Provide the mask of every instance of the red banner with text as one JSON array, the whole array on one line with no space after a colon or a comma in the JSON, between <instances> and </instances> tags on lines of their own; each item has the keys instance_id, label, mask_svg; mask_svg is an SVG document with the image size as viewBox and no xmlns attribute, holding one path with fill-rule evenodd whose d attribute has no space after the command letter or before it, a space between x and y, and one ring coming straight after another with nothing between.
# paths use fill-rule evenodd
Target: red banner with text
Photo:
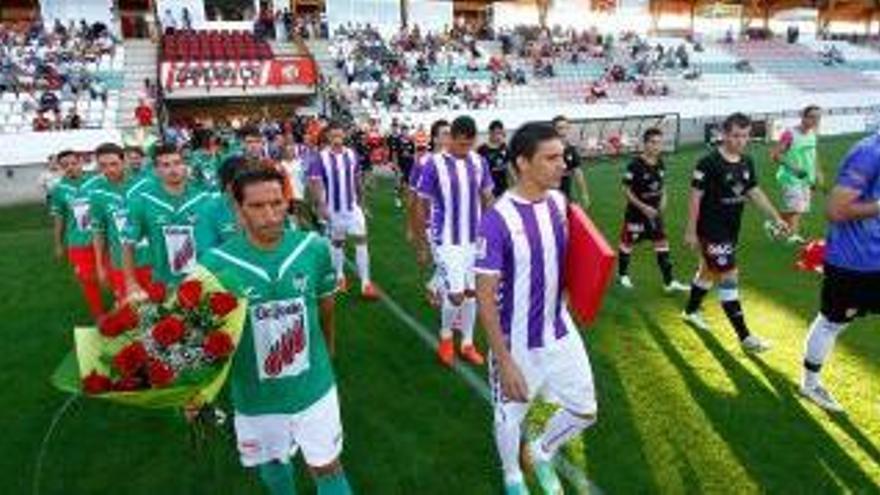
<instances>
[{"instance_id":1,"label":"red banner with text","mask_svg":"<svg viewBox=\"0 0 880 495\"><path fill-rule=\"evenodd\" d=\"M288 57L269 60L205 61L181 62L163 62L161 66L162 82L165 89L206 88L214 87L221 88L276 87L293 85L312 86L316 84L317 72L313 60L303 57Z\"/></svg>"}]
</instances>

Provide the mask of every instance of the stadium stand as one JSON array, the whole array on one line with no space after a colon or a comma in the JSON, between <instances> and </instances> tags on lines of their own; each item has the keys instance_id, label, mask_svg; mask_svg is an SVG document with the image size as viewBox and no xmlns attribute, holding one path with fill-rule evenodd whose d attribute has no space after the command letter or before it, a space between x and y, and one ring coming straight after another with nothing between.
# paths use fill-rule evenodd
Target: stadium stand
<instances>
[{"instance_id":1,"label":"stadium stand","mask_svg":"<svg viewBox=\"0 0 880 495\"><path fill-rule=\"evenodd\" d=\"M6 25L0 26L0 115L0 133L12 133L86 128L91 129L114 127L120 92L123 81L124 49L102 24L71 23L67 26L57 23L49 28L36 21L30 24Z\"/></svg>"}]
</instances>

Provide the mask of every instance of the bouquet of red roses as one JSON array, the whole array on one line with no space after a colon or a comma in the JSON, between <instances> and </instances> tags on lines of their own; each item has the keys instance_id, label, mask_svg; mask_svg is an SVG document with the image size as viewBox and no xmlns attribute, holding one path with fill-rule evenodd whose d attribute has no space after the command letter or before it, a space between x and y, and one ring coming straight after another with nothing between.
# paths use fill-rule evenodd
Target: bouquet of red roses
<instances>
[{"instance_id":1,"label":"bouquet of red roses","mask_svg":"<svg viewBox=\"0 0 880 495\"><path fill-rule=\"evenodd\" d=\"M246 302L223 290L219 283L209 272L199 269L166 298L164 286L157 285L150 288L148 301L137 304L125 304L104 318L97 328L75 328L75 359L68 358L59 368L54 377L55 386L71 392L81 391L91 396L144 407L172 407L190 404L200 405L213 399L222 387L244 323Z\"/></svg>"}]
</instances>

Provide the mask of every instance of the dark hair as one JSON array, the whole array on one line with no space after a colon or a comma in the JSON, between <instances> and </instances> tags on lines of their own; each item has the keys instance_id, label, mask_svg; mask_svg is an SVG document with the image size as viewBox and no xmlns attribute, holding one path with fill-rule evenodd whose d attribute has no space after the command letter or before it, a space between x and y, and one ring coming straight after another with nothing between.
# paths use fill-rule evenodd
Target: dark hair
<instances>
[{"instance_id":1,"label":"dark hair","mask_svg":"<svg viewBox=\"0 0 880 495\"><path fill-rule=\"evenodd\" d=\"M331 120L325 125L324 129L324 133L328 133L332 130L336 129L345 131L345 129L342 123L336 120Z\"/></svg>"},{"instance_id":2,"label":"dark hair","mask_svg":"<svg viewBox=\"0 0 880 495\"><path fill-rule=\"evenodd\" d=\"M180 152L178 148L173 144L165 142L167 143L160 143L155 146L153 152L153 158L157 160L161 156L172 154L179 154Z\"/></svg>"},{"instance_id":3,"label":"dark hair","mask_svg":"<svg viewBox=\"0 0 880 495\"><path fill-rule=\"evenodd\" d=\"M432 123L430 130L430 137L429 148L432 152L436 146L436 142L439 135L441 129L450 125L448 121L444 119L439 119Z\"/></svg>"},{"instance_id":4,"label":"dark hair","mask_svg":"<svg viewBox=\"0 0 880 495\"><path fill-rule=\"evenodd\" d=\"M136 153L142 157L146 156L143 150L140 146L133 146L129 145L124 148L124 152L127 153Z\"/></svg>"},{"instance_id":5,"label":"dark hair","mask_svg":"<svg viewBox=\"0 0 880 495\"><path fill-rule=\"evenodd\" d=\"M243 204L244 194L244 188L248 185L265 182L277 182L283 190L285 179L281 172L273 167L262 165L248 165L235 174L232 183L232 193L234 198L239 205Z\"/></svg>"},{"instance_id":6,"label":"dark hair","mask_svg":"<svg viewBox=\"0 0 880 495\"><path fill-rule=\"evenodd\" d=\"M63 159L68 156L77 156L76 152L72 150L68 149L65 149L56 154L55 159L60 162Z\"/></svg>"},{"instance_id":7,"label":"dark hair","mask_svg":"<svg viewBox=\"0 0 880 495\"><path fill-rule=\"evenodd\" d=\"M563 122L567 122L568 120L567 116L561 115L557 115L551 121L553 126L556 126L558 123Z\"/></svg>"},{"instance_id":8,"label":"dark hair","mask_svg":"<svg viewBox=\"0 0 880 495\"><path fill-rule=\"evenodd\" d=\"M191 143L193 148L198 149L203 148L209 144L210 140L213 135L212 131L205 129L197 129L193 134L193 138Z\"/></svg>"},{"instance_id":9,"label":"dark hair","mask_svg":"<svg viewBox=\"0 0 880 495\"><path fill-rule=\"evenodd\" d=\"M751 127L751 120L747 115L737 112L730 115L723 121L722 128L725 133L730 132L735 127L742 129Z\"/></svg>"},{"instance_id":10,"label":"dark hair","mask_svg":"<svg viewBox=\"0 0 880 495\"><path fill-rule=\"evenodd\" d=\"M246 161L242 155L233 155L224 160L218 169L218 176L221 191L225 191L228 186L233 183L237 173L241 171L246 166Z\"/></svg>"},{"instance_id":11,"label":"dark hair","mask_svg":"<svg viewBox=\"0 0 880 495\"><path fill-rule=\"evenodd\" d=\"M461 116L452 121L451 128L451 135L455 137L475 138L477 134L477 128L476 123L472 117L468 116Z\"/></svg>"},{"instance_id":12,"label":"dark hair","mask_svg":"<svg viewBox=\"0 0 880 495\"><path fill-rule=\"evenodd\" d=\"M801 115L802 117L806 117L810 112L815 111L820 111L821 107L817 105L813 104L810 104L803 109Z\"/></svg>"},{"instance_id":13,"label":"dark hair","mask_svg":"<svg viewBox=\"0 0 880 495\"><path fill-rule=\"evenodd\" d=\"M516 130L510 141L509 148L510 158L516 169L517 167L517 158L522 156L529 160L534 156L540 143L554 139L560 139L559 135L553 126L546 123L535 122L525 124Z\"/></svg>"},{"instance_id":14,"label":"dark hair","mask_svg":"<svg viewBox=\"0 0 880 495\"><path fill-rule=\"evenodd\" d=\"M96 148L94 152L96 157L103 155L110 154L116 155L119 159L124 159L124 152L123 148L118 145L114 143L107 142L101 144Z\"/></svg>"},{"instance_id":15,"label":"dark hair","mask_svg":"<svg viewBox=\"0 0 880 495\"><path fill-rule=\"evenodd\" d=\"M643 136L643 143L646 143L656 136L662 136L663 132L660 128L654 127L650 127L644 131Z\"/></svg>"},{"instance_id":16,"label":"dark hair","mask_svg":"<svg viewBox=\"0 0 880 495\"><path fill-rule=\"evenodd\" d=\"M242 129L240 134L242 138L253 137L257 137L262 138L262 134L257 127L252 125L248 125Z\"/></svg>"},{"instance_id":17,"label":"dark hair","mask_svg":"<svg viewBox=\"0 0 880 495\"><path fill-rule=\"evenodd\" d=\"M493 120L489 125L488 129L490 130L488 131L503 130L504 126L501 120Z\"/></svg>"}]
</instances>

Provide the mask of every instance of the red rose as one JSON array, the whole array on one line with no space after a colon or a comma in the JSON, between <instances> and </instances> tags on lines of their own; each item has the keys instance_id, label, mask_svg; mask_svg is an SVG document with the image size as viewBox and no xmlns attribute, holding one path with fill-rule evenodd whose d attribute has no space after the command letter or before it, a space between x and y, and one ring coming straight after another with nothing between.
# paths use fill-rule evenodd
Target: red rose
<instances>
[{"instance_id":1,"label":"red rose","mask_svg":"<svg viewBox=\"0 0 880 495\"><path fill-rule=\"evenodd\" d=\"M133 375L124 377L117 381L112 384L112 389L115 391L134 391L143 388L143 383L140 377Z\"/></svg>"},{"instance_id":2,"label":"red rose","mask_svg":"<svg viewBox=\"0 0 880 495\"><path fill-rule=\"evenodd\" d=\"M118 323L123 329L125 331L133 329L139 324L139 315L132 305L126 304L116 312L116 316L118 319Z\"/></svg>"},{"instance_id":3,"label":"red rose","mask_svg":"<svg viewBox=\"0 0 880 495\"><path fill-rule=\"evenodd\" d=\"M119 319L115 313L111 313L106 315L99 320L98 327L101 334L106 337L115 337L123 333L124 330Z\"/></svg>"},{"instance_id":4,"label":"red rose","mask_svg":"<svg viewBox=\"0 0 880 495\"><path fill-rule=\"evenodd\" d=\"M167 364L159 360L151 360L148 365L148 375L151 386L155 388L160 388L169 385L175 377L174 370Z\"/></svg>"},{"instance_id":5,"label":"red rose","mask_svg":"<svg viewBox=\"0 0 880 495\"><path fill-rule=\"evenodd\" d=\"M238 305L237 299L231 294L227 292L215 292L210 295L209 302L213 314L219 317L223 317L235 309Z\"/></svg>"},{"instance_id":6,"label":"red rose","mask_svg":"<svg viewBox=\"0 0 880 495\"><path fill-rule=\"evenodd\" d=\"M193 309L197 307L202 293L202 284L197 280L189 280L182 283L179 287L177 293L177 298L181 307L185 309Z\"/></svg>"},{"instance_id":7,"label":"red rose","mask_svg":"<svg viewBox=\"0 0 880 495\"><path fill-rule=\"evenodd\" d=\"M175 316L167 316L156 323L151 332L152 337L163 347L167 347L179 341L183 336L186 329L183 321Z\"/></svg>"},{"instance_id":8,"label":"red rose","mask_svg":"<svg viewBox=\"0 0 880 495\"><path fill-rule=\"evenodd\" d=\"M166 298L166 287L163 283L156 282L149 285L146 290L148 297L150 301L156 304L160 304L164 302Z\"/></svg>"},{"instance_id":9,"label":"red rose","mask_svg":"<svg viewBox=\"0 0 880 495\"><path fill-rule=\"evenodd\" d=\"M134 342L121 349L113 359L113 365L124 377L133 375L145 365L149 357L147 352L143 345L139 342Z\"/></svg>"},{"instance_id":10,"label":"red rose","mask_svg":"<svg viewBox=\"0 0 880 495\"><path fill-rule=\"evenodd\" d=\"M101 334L107 337L115 337L123 333L136 327L139 321L139 316L132 306L127 304L116 311L104 317L99 323L99 330Z\"/></svg>"},{"instance_id":11,"label":"red rose","mask_svg":"<svg viewBox=\"0 0 880 495\"><path fill-rule=\"evenodd\" d=\"M92 395L107 392L112 388L112 382L108 376L100 374L93 370L93 371L86 376L82 381L82 386L85 393Z\"/></svg>"},{"instance_id":12,"label":"red rose","mask_svg":"<svg viewBox=\"0 0 880 495\"><path fill-rule=\"evenodd\" d=\"M203 342L203 347L206 354L213 359L220 359L226 357L231 354L234 348L232 340L226 332L220 331L213 331L206 335Z\"/></svg>"}]
</instances>

